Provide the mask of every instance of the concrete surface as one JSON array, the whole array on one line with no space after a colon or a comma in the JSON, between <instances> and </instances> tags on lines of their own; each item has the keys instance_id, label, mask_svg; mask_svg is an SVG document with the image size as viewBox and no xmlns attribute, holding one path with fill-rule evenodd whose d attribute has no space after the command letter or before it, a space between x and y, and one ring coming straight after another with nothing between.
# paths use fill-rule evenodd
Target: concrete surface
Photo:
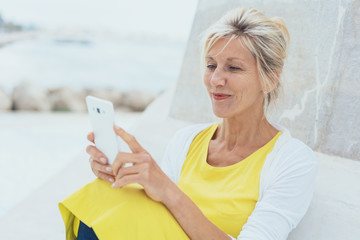
<instances>
[{"instance_id":1,"label":"concrete surface","mask_svg":"<svg viewBox=\"0 0 360 240\"><path fill-rule=\"evenodd\" d=\"M319 163L319 173L317 177L317 181L314 196L308 211L295 230L291 232L288 239L293 240L355 240L359 239L360 233L360 184L360 162L328 155L316 152Z\"/></svg>"}]
</instances>

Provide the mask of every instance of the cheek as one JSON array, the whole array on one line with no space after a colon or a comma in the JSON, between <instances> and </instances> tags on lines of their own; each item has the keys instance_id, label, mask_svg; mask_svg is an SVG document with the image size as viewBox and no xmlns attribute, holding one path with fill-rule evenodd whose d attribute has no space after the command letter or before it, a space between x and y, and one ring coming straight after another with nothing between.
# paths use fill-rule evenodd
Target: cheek
<instances>
[{"instance_id":1,"label":"cheek","mask_svg":"<svg viewBox=\"0 0 360 240\"><path fill-rule=\"evenodd\" d=\"M238 95L240 95L246 97L251 97L254 93L258 91L258 84L257 79L256 79L250 74L248 75L244 75L231 79L234 81L229 81L228 83L230 88Z\"/></svg>"},{"instance_id":2,"label":"cheek","mask_svg":"<svg viewBox=\"0 0 360 240\"><path fill-rule=\"evenodd\" d=\"M245 84L241 86L237 86L237 90L235 100L239 105L251 105L258 100L258 99L262 92L257 88L256 83L252 84L254 85Z\"/></svg>"},{"instance_id":3,"label":"cheek","mask_svg":"<svg viewBox=\"0 0 360 240\"><path fill-rule=\"evenodd\" d=\"M242 81L238 81L231 84L231 87L229 83L229 87L234 93L234 100L239 107L241 105L248 101L251 101L252 96L252 94L253 96L251 88L253 87L245 83L247 82Z\"/></svg>"},{"instance_id":4,"label":"cheek","mask_svg":"<svg viewBox=\"0 0 360 240\"><path fill-rule=\"evenodd\" d=\"M243 79L239 78L241 79L234 79L234 81L230 81L228 82L228 86L234 93L237 97L241 97L245 95L248 91L248 87L246 83Z\"/></svg>"}]
</instances>

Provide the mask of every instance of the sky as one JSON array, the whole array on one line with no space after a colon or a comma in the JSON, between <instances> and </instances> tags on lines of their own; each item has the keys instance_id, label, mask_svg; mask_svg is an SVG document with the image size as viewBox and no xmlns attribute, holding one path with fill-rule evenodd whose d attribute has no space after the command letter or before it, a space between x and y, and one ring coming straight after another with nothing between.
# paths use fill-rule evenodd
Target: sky
<instances>
[{"instance_id":1,"label":"sky","mask_svg":"<svg viewBox=\"0 0 360 240\"><path fill-rule=\"evenodd\" d=\"M33 24L45 28L61 28L74 27L85 28L91 30L110 30L126 34L127 33L141 32L158 35L168 35L174 37L186 38L190 30L197 4L197 0L130 0L103 0L99 1L91 0L0 0L0 12L5 20L28 25Z\"/></svg>"}]
</instances>

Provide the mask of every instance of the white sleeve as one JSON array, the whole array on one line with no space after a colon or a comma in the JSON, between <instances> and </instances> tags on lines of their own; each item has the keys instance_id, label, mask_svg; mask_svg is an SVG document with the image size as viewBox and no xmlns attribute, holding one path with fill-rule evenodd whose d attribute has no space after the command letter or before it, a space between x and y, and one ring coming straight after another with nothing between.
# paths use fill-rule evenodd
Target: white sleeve
<instances>
[{"instance_id":1,"label":"white sleeve","mask_svg":"<svg viewBox=\"0 0 360 240\"><path fill-rule=\"evenodd\" d=\"M286 240L289 234L298 224L305 214L310 204L313 194L315 186L315 181L318 169L318 164L314 153L310 148L305 145L293 151L287 153L285 158L280 161L272 171L267 185L265 186L263 196L257 203L254 210L236 240L257 240L261 239L268 240Z\"/></svg>"},{"instance_id":2,"label":"white sleeve","mask_svg":"<svg viewBox=\"0 0 360 240\"><path fill-rule=\"evenodd\" d=\"M192 132L188 126L177 131L174 136L170 139L163 156L162 161L160 166L163 171L176 185L180 177L181 170L187 153L189 140L189 136Z\"/></svg>"},{"instance_id":3,"label":"white sleeve","mask_svg":"<svg viewBox=\"0 0 360 240\"><path fill-rule=\"evenodd\" d=\"M205 124L198 124L190 125L186 127L179 129L171 139L168 144L164 153L160 166L163 171L176 185L180 177L182 167L184 162L190 145L192 141L196 134L213 123L207 123Z\"/></svg>"},{"instance_id":4,"label":"white sleeve","mask_svg":"<svg viewBox=\"0 0 360 240\"><path fill-rule=\"evenodd\" d=\"M175 150L176 142L176 133L175 136L171 138L166 148L162 159L161 166L162 171L174 182L176 183L176 177L177 173L175 169L174 168L174 154L177 154L173 151Z\"/></svg>"}]
</instances>

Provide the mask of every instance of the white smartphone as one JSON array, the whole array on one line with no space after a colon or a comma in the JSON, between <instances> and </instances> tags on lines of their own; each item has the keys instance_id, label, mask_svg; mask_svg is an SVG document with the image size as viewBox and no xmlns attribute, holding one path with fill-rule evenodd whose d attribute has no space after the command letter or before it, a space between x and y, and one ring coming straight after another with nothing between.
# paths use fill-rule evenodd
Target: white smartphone
<instances>
[{"instance_id":1,"label":"white smartphone","mask_svg":"<svg viewBox=\"0 0 360 240\"><path fill-rule=\"evenodd\" d=\"M91 124L93 128L95 145L101 152L105 154L108 159L108 163L111 164L113 163L117 155L120 150L117 136L113 129L114 121L114 110L112 102L91 96L87 96L86 101Z\"/></svg>"}]
</instances>

